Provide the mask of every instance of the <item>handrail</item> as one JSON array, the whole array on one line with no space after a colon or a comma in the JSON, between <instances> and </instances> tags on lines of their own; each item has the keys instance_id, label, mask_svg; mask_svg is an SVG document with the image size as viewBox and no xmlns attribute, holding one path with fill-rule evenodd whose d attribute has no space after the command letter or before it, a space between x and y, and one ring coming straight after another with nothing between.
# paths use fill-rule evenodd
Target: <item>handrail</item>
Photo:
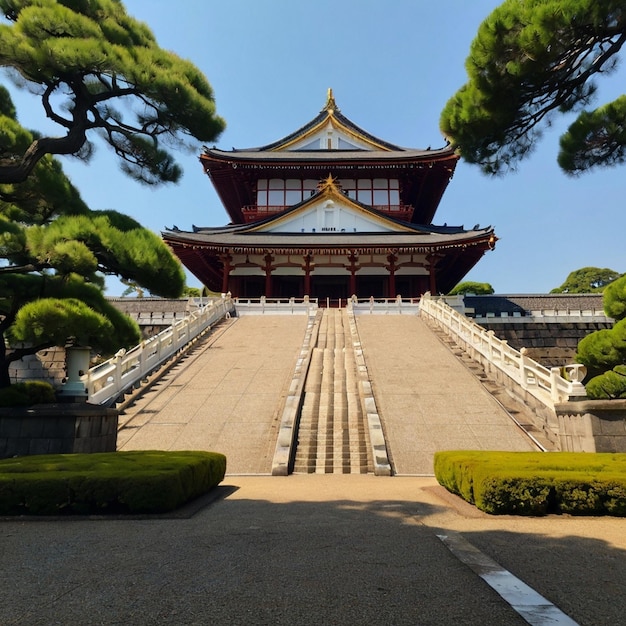
<instances>
[{"instance_id":1,"label":"handrail","mask_svg":"<svg viewBox=\"0 0 626 626\"><path fill-rule=\"evenodd\" d=\"M258 298L243 298L237 297L233 299L235 308L238 315L255 314L266 314L270 315L285 314L301 314L314 315L318 308L318 302L316 298L310 298L306 296L302 298L269 298L262 296Z\"/></svg>"},{"instance_id":2,"label":"handrail","mask_svg":"<svg viewBox=\"0 0 626 626\"><path fill-rule=\"evenodd\" d=\"M355 315L368 314L400 314L404 313L418 315L420 298L412 298L404 299L400 296L393 298L377 298L371 297L367 299L359 299L353 296L347 303Z\"/></svg>"},{"instance_id":3,"label":"handrail","mask_svg":"<svg viewBox=\"0 0 626 626\"><path fill-rule=\"evenodd\" d=\"M446 304L444 300L425 294L421 299L420 314L433 320L452 338L458 337L460 345L465 344L470 355L475 351L483 356L495 367L507 375L546 406L553 407L554 403L566 401L574 397L587 397L584 385L580 382L563 378L559 367L548 369L527 356L524 348L520 351L514 350L506 341L496 338L493 330L487 331L472 320L459 313ZM578 365L566 366L575 379Z\"/></svg>"},{"instance_id":4,"label":"handrail","mask_svg":"<svg viewBox=\"0 0 626 626\"><path fill-rule=\"evenodd\" d=\"M235 308L232 301L228 296L213 301L154 336L127 351L122 349L112 358L90 369L83 380L87 391L87 396L90 403L104 405L146 377L178 351L212 325L229 314Z\"/></svg>"}]
</instances>

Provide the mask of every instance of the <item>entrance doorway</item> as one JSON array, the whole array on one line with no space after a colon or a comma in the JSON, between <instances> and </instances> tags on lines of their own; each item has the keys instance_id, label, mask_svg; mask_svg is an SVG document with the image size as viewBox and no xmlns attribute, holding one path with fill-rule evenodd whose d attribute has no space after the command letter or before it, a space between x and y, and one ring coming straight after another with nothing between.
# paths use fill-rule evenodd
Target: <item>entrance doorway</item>
<instances>
[{"instance_id":1,"label":"entrance doorway","mask_svg":"<svg viewBox=\"0 0 626 626\"><path fill-rule=\"evenodd\" d=\"M381 298L387 297L387 284L388 280L386 276L357 276L357 287L358 295L362 298L368 297Z\"/></svg>"},{"instance_id":2,"label":"entrance doorway","mask_svg":"<svg viewBox=\"0 0 626 626\"><path fill-rule=\"evenodd\" d=\"M312 297L317 298L320 306L326 306L326 302L330 302L331 306L337 306L340 300L346 300L349 298L348 289L348 278L340 276L313 276L311 279L311 285Z\"/></svg>"}]
</instances>

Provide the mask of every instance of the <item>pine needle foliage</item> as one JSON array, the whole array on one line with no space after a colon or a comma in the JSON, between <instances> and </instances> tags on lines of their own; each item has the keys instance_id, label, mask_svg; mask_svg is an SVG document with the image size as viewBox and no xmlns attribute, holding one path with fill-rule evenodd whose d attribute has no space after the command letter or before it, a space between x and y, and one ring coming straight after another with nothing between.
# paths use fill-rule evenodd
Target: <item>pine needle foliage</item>
<instances>
[{"instance_id":1,"label":"pine needle foliage","mask_svg":"<svg viewBox=\"0 0 626 626\"><path fill-rule=\"evenodd\" d=\"M215 141L225 126L223 119L217 115L212 87L197 67L172 52L161 49L147 25L129 16L121 2L113 0L0 0L0 10L7 18L0 25L0 67L10 68L18 84L40 94L46 116L61 127L65 134L58 137L35 137L30 143L23 137L8 144L15 146L11 152L0 149L0 183L14 183L26 180L39 160L46 154L83 155L91 133L99 135L115 152L124 171L139 181L148 184L177 181L182 174L169 149L193 146L193 141L206 142ZM18 131L8 126L0 134Z\"/></svg>"},{"instance_id":2,"label":"pine needle foliage","mask_svg":"<svg viewBox=\"0 0 626 626\"><path fill-rule=\"evenodd\" d=\"M590 108L597 91L596 77L609 75L615 70L621 49L626 39L626 2L622 0L506 0L481 23L466 61L468 80L447 103L440 117L440 128L466 161L479 165L486 174L503 174L515 168L518 162L531 154L546 127L561 113L575 113L579 115L562 138L558 163L567 174L576 175L595 167L616 165L623 162L626 143L626 100L623 96L594 110Z\"/></svg>"},{"instance_id":3,"label":"pine needle foliage","mask_svg":"<svg viewBox=\"0 0 626 626\"><path fill-rule=\"evenodd\" d=\"M112 210L92 211L87 207L54 158L47 154L36 165L26 182L0 185L0 388L10 385L8 370L11 363L25 356L55 345L64 347L69 341L91 346L105 355L135 344L141 339L137 324L109 304L103 293L105 275L114 275L137 284L154 294L165 297L178 297L182 292L185 277L181 265L161 239L132 218ZM3 119L9 121L7 125L19 130L8 91L0 89L0 129ZM35 136L23 128L13 135L19 140Z\"/></svg>"}]
</instances>

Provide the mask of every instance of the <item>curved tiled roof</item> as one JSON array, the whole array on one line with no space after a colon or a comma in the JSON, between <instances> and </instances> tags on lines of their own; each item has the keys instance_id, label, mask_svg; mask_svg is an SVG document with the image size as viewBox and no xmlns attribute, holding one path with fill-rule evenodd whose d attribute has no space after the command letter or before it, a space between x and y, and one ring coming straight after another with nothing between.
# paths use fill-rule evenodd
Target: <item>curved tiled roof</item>
<instances>
[{"instance_id":1,"label":"curved tiled roof","mask_svg":"<svg viewBox=\"0 0 626 626\"><path fill-rule=\"evenodd\" d=\"M233 148L229 153L215 148L210 149L205 147L205 152L212 155L222 153L232 155L236 154L238 158L246 155L250 158L259 157L259 153L269 152L271 156L276 156L276 153L280 154L280 149L291 144L329 122L342 128L349 133L374 146L378 146L380 150L365 150L361 149L345 150L349 154L364 152L371 157L378 156L371 153L380 151L384 154L388 152L408 152L413 158L427 154L448 153L454 152L449 143L442 148L433 150L427 149L411 149L402 147L379 138L360 127L342 113L336 103L331 89L329 89L326 104L317 116L290 134L278 140L262 146L242 149ZM328 155L329 152L336 153L341 153L342 149L306 151L296 149L289 152L297 152L300 159L305 153Z\"/></svg>"},{"instance_id":2,"label":"curved tiled roof","mask_svg":"<svg viewBox=\"0 0 626 626\"><path fill-rule=\"evenodd\" d=\"M325 105L317 116L301 127L283 138L266 145L260 147L243 150L244 152L263 151L274 151L295 141L330 120L345 128L349 132L371 143L376 144L387 150L394 151L401 151L405 149L378 138L356 125L348 118L341 113L339 108L336 103L331 89L329 88Z\"/></svg>"},{"instance_id":3,"label":"curved tiled roof","mask_svg":"<svg viewBox=\"0 0 626 626\"><path fill-rule=\"evenodd\" d=\"M205 148L205 154L215 158L230 161L234 160L241 161L256 161L260 160L267 161L283 162L293 161L296 155L299 162L316 161L394 161L400 162L404 160L409 161L417 159L425 159L450 156L454 156L454 150L447 146L443 148L432 150L408 149L399 149L395 151L373 150L305 150L283 151L267 151L263 148L227 151L214 148Z\"/></svg>"}]
</instances>

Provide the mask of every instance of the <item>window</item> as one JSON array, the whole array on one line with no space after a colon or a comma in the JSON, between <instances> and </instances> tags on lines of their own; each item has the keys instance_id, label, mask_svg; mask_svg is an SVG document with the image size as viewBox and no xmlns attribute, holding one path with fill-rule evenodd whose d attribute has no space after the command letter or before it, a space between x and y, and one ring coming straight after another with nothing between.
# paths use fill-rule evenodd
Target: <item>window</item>
<instances>
[{"instance_id":1,"label":"window","mask_svg":"<svg viewBox=\"0 0 626 626\"><path fill-rule=\"evenodd\" d=\"M295 205L305 199L309 198L316 189L318 184L316 180L282 179L260 179L257 185L257 205L260 207L271 207L282 208Z\"/></svg>"},{"instance_id":2,"label":"window","mask_svg":"<svg viewBox=\"0 0 626 626\"><path fill-rule=\"evenodd\" d=\"M396 179L380 179L345 179L340 181L343 189L350 198L371 206L392 209L398 209L400 204L399 191L399 181Z\"/></svg>"},{"instance_id":3,"label":"window","mask_svg":"<svg viewBox=\"0 0 626 626\"><path fill-rule=\"evenodd\" d=\"M319 181L311 179L302 180L296 179L263 179L258 181L257 188L257 206L278 209L292 206L308 198L316 192ZM399 179L384 179L380 178L370 179L343 179L339 180L343 192L350 198L367 205L389 210L398 210L400 206L399 187Z\"/></svg>"}]
</instances>

